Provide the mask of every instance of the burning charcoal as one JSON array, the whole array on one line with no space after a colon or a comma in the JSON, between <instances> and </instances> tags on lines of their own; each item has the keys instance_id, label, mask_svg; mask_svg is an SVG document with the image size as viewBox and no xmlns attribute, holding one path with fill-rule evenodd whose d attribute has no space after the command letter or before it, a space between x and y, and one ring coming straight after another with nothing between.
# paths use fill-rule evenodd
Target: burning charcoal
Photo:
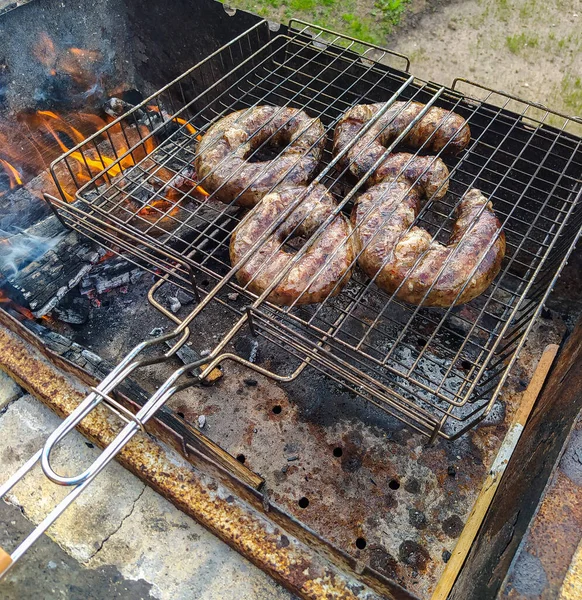
<instances>
[{"instance_id":1,"label":"burning charcoal","mask_svg":"<svg viewBox=\"0 0 582 600\"><path fill-rule=\"evenodd\" d=\"M88 320L90 304L87 298L66 296L55 308L54 312L60 320L66 323L79 325L84 324Z\"/></svg>"},{"instance_id":2,"label":"burning charcoal","mask_svg":"<svg viewBox=\"0 0 582 600\"><path fill-rule=\"evenodd\" d=\"M105 102L103 108L105 113L115 118L121 116L135 107L131 104L120 98L112 97L107 101ZM138 109L134 114L135 118L145 124L146 114L142 109Z\"/></svg>"},{"instance_id":3,"label":"burning charcoal","mask_svg":"<svg viewBox=\"0 0 582 600\"><path fill-rule=\"evenodd\" d=\"M186 365L200 361L201 355L186 345L185 345L176 351L176 356ZM224 376L222 372L219 368L214 368L206 378L202 382L203 385L211 385ZM192 370L192 375L197 376L199 372L208 366L204 364L199 367L200 371L194 370ZM171 348L173 344L172 341L166 341L166 345Z\"/></svg>"},{"instance_id":4,"label":"burning charcoal","mask_svg":"<svg viewBox=\"0 0 582 600\"><path fill-rule=\"evenodd\" d=\"M176 295L177 300L183 305L185 305L189 304L193 302L194 298L193 296L180 289L179 289Z\"/></svg>"},{"instance_id":5,"label":"burning charcoal","mask_svg":"<svg viewBox=\"0 0 582 600\"><path fill-rule=\"evenodd\" d=\"M85 295L93 292L100 294L138 281L143 275L143 271L122 257L115 257L99 264L81 281L81 293Z\"/></svg>"},{"instance_id":6,"label":"burning charcoal","mask_svg":"<svg viewBox=\"0 0 582 600\"><path fill-rule=\"evenodd\" d=\"M170 303L170 308L171 312L175 314L179 312L179 311L182 307L182 305L178 299L177 297L169 297L168 299Z\"/></svg>"}]
</instances>

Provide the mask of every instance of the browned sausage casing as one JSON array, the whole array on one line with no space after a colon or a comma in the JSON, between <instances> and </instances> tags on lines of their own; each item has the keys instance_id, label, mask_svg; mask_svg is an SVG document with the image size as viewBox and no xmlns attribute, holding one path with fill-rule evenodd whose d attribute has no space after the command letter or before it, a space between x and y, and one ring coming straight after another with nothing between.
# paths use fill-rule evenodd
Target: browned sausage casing
<instances>
[{"instance_id":1,"label":"browned sausage casing","mask_svg":"<svg viewBox=\"0 0 582 600\"><path fill-rule=\"evenodd\" d=\"M282 246L289 241L289 236L308 239L309 249L291 268L289 272L269 294L268 300L279 305L306 304L322 302L328 297L337 295L349 280L356 255L352 240L350 223L342 214L338 214L328 226L315 238L311 239L318 228L337 208L333 198L324 186L317 184L309 194L299 205L253 254L252 258L241 266L237 274L238 281L252 292L259 295L279 276L295 255ZM265 196L233 233L230 244L230 259L233 266L237 265L262 235L299 196L306 191L305 187L279 189Z\"/></svg>"},{"instance_id":2,"label":"browned sausage casing","mask_svg":"<svg viewBox=\"0 0 582 600\"><path fill-rule=\"evenodd\" d=\"M359 179L381 158L387 146L405 130L426 105L416 102L394 102L391 106L348 152L339 160L339 165L342 169L349 167L350 173ZM438 107L431 107L427 112L412 128L402 141L403 144L415 148L422 148L426 152L439 152L444 149L447 153L456 154L466 147L470 140L470 129L460 115ZM334 156L352 141L384 105L384 103L367 105L357 105L345 113L336 126L334 134Z\"/></svg>"},{"instance_id":3,"label":"browned sausage casing","mask_svg":"<svg viewBox=\"0 0 582 600\"><path fill-rule=\"evenodd\" d=\"M449 171L444 162L439 158L432 156L414 156L408 153L402 152L389 155L376 170L368 180L368 187L389 178L408 181L409 185L417 187L426 197L436 200L443 198L448 190Z\"/></svg>"},{"instance_id":4,"label":"browned sausage casing","mask_svg":"<svg viewBox=\"0 0 582 600\"><path fill-rule=\"evenodd\" d=\"M273 106L259 106L229 114L210 127L199 144L195 165L198 179L206 190L214 193L214 197L226 203L236 201L238 205L250 208L276 186L289 186L306 184L310 181L319 164L325 142L325 131L319 119L309 117L303 110ZM247 162L256 149L265 144L271 147L279 147L282 152L271 161Z\"/></svg>"},{"instance_id":5,"label":"browned sausage casing","mask_svg":"<svg viewBox=\"0 0 582 600\"><path fill-rule=\"evenodd\" d=\"M363 271L383 289L412 304L443 307L465 303L484 292L499 272L505 252L505 236L489 200L476 189L469 190L462 199L457 209L457 219L448 245L440 244L424 229L412 225L418 215L421 194L419 190L403 181L385 180L359 196L352 213L352 224L357 228L358 238L362 248L358 262Z\"/></svg>"}]
</instances>

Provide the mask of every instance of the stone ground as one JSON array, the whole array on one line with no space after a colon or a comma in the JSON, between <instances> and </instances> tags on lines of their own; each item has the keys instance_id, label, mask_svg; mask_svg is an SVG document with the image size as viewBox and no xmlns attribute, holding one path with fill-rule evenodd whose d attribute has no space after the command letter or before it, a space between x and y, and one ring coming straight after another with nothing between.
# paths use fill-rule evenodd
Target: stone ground
<instances>
[{"instance_id":1,"label":"stone ground","mask_svg":"<svg viewBox=\"0 0 582 600\"><path fill-rule=\"evenodd\" d=\"M44 535L11 571L0 585L0 599L5 600L33 600L49 598L65 598L69 600L108 600L118 598L133 600L154 598L164 600L292 600L292 596L266 575L116 463L111 464L50 530L50 537ZM38 401L22 392L10 379L0 372L0 481L5 481L42 443L59 422L59 418ZM48 482L37 469L25 478L10 494L10 505L0 501L0 544L9 550L31 530L32 524L40 521L57 500L65 495L66 489ZM79 434L75 433L63 443L55 458L57 464L70 465L70 473L77 472L95 458L97 450Z\"/></svg>"}]
</instances>

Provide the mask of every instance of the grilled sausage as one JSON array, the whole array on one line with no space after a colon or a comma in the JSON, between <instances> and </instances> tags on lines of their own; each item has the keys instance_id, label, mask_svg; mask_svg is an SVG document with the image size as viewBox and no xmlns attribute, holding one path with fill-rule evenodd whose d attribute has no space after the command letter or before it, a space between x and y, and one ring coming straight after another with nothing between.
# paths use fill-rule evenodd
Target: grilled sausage
<instances>
[{"instance_id":1,"label":"grilled sausage","mask_svg":"<svg viewBox=\"0 0 582 600\"><path fill-rule=\"evenodd\" d=\"M276 186L293 186L305 184L310 181L319 164L325 142L325 131L319 119L309 117L303 110L273 106L259 106L229 114L210 127L199 144L195 164L199 182L208 192L214 192L214 197L226 203L234 202L249 209ZM280 149L280 153L273 160L253 162L249 161L257 149L266 147Z\"/></svg>"},{"instance_id":2,"label":"grilled sausage","mask_svg":"<svg viewBox=\"0 0 582 600\"><path fill-rule=\"evenodd\" d=\"M351 215L362 249L358 261L361 268L379 287L409 303L443 307L465 303L484 292L499 272L505 252L505 236L489 200L477 189L468 190L457 208L457 218L448 245L437 242L426 230L413 225L419 210L421 191L407 182L388 178L366 191L358 198Z\"/></svg>"},{"instance_id":3,"label":"grilled sausage","mask_svg":"<svg viewBox=\"0 0 582 600\"><path fill-rule=\"evenodd\" d=\"M268 296L268 300L280 305L320 303L328 297L337 295L349 280L356 255L352 240L350 223L340 212L316 238L310 240L320 225L337 209L333 198L324 186L317 184L296 208L253 254L251 259L242 265L237 273L237 280L250 291L258 295L264 292L289 264L295 253L284 246L293 238L303 238L308 240L309 248L296 262ZM287 187L268 194L246 217L232 235L230 245L230 259L233 266L238 264L269 226L275 223L285 209L306 191L306 187Z\"/></svg>"},{"instance_id":4,"label":"grilled sausage","mask_svg":"<svg viewBox=\"0 0 582 600\"><path fill-rule=\"evenodd\" d=\"M426 105L416 102L395 102L340 160L338 166L342 169L348 168L352 175L359 179L381 158L387 146L405 130ZM461 116L448 110L432 106L403 138L402 144L415 148L421 148L425 151L437 153L441 151L454 155L464 149L470 141L470 129ZM335 156L352 141L385 104L382 103L367 105L358 105L347 111L335 127L333 151Z\"/></svg>"},{"instance_id":5,"label":"grilled sausage","mask_svg":"<svg viewBox=\"0 0 582 600\"><path fill-rule=\"evenodd\" d=\"M414 156L408 153L403 152L389 155L374 172L367 182L368 186L378 183L388 178L393 179L397 178L406 181L415 186L428 198L439 200L445 195L448 190L449 171L444 162L439 158L432 156Z\"/></svg>"}]
</instances>

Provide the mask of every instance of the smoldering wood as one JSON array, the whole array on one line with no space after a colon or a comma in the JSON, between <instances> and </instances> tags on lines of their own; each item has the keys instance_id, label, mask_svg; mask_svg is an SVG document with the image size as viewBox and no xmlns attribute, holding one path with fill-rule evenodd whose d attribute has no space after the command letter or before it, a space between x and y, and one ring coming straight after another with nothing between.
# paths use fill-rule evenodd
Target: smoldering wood
<instances>
[{"instance_id":1,"label":"smoldering wood","mask_svg":"<svg viewBox=\"0 0 582 600\"><path fill-rule=\"evenodd\" d=\"M47 217L51 214L51 210L47 203L25 187L10 191L0 197L0 229L4 232L13 232L30 226Z\"/></svg>"},{"instance_id":2,"label":"smoldering wood","mask_svg":"<svg viewBox=\"0 0 582 600\"><path fill-rule=\"evenodd\" d=\"M74 342L69 338L49 329L36 321L22 321L20 315L13 315L44 342L50 350L80 367L98 380L102 380L113 369L113 365L95 353ZM126 378L121 387L123 393L136 400L146 401L150 396L138 384Z\"/></svg>"},{"instance_id":3,"label":"smoldering wood","mask_svg":"<svg viewBox=\"0 0 582 600\"><path fill-rule=\"evenodd\" d=\"M77 296L73 297L73 292L66 295L57 305L54 310L54 315L61 321L69 324L80 325L86 323L89 317L90 309L90 303L89 298Z\"/></svg>"},{"instance_id":4,"label":"smoldering wood","mask_svg":"<svg viewBox=\"0 0 582 600\"><path fill-rule=\"evenodd\" d=\"M79 288L82 295L87 295L92 293L101 294L117 288L135 283L144 275L145 271L122 257L113 257L96 265L82 280Z\"/></svg>"},{"instance_id":5,"label":"smoldering wood","mask_svg":"<svg viewBox=\"0 0 582 600\"><path fill-rule=\"evenodd\" d=\"M41 256L19 269L12 273L4 272L5 284L10 294L10 288L20 293L19 298L25 302L25 307L30 309L37 318L50 312L67 293L77 285L99 259L99 255L91 243L76 232L67 230L53 214L47 218L11 237L9 242L13 247L17 244L30 245L44 239L49 249Z\"/></svg>"}]
</instances>

